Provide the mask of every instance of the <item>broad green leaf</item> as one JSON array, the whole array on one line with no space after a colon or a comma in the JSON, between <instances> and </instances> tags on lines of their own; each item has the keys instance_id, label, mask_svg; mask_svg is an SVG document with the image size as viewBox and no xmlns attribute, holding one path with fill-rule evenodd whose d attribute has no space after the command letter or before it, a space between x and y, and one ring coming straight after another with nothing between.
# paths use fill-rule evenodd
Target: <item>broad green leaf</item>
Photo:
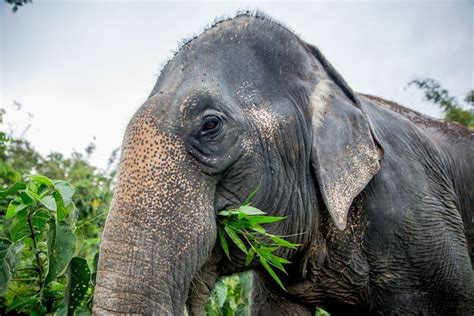
<instances>
[{"instance_id":1,"label":"broad green leaf","mask_svg":"<svg viewBox=\"0 0 474 316\"><path fill-rule=\"evenodd\" d=\"M286 218L286 217L267 216L251 216L247 218L252 225L258 224L271 223L280 221Z\"/></svg>"},{"instance_id":2,"label":"broad green leaf","mask_svg":"<svg viewBox=\"0 0 474 316\"><path fill-rule=\"evenodd\" d=\"M27 214L26 210L21 210L13 220L10 226L9 231L11 240L16 241L17 241L21 239L26 236L27 236L31 235L30 230L27 220Z\"/></svg>"},{"instance_id":3,"label":"broad green leaf","mask_svg":"<svg viewBox=\"0 0 474 316\"><path fill-rule=\"evenodd\" d=\"M260 186L260 183L248 196L244 201L244 202L241 204L245 206L246 205L250 204L254 197L258 191Z\"/></svg>"},{"instance_id":4,"label":"broad green leaf","mask_svg":"<svg viewBox=\"0 0 474 316\"><path fill-rule=\"evenodd\" d=\"M243 292L245 293L249 293L252 286L252 273L250 272L239 273L239 282Z\"/></svg>"},{"instance_id":5,"label":"broad green leaf","mask_svg":"<svg viewBox=\"0 0 474 316\"><path fill-rule=\"evenodd\" d=\"M43 208L42 208L35 211L30 220L36 232L39 232L44 230L47 224L51 218L51 215L49 211Z\"/></svg>"},{"instance_id":6,"label":"broad green leaf","mask_svg":"<svg viewBox=\"0 0 474 316\"><path fill-rule=\"evenodd\" d=\"M21 190L23 191L19 191L20 197L22 201L23 204L27 205L31 205L33 202L33 197L27 192L29 191Z\"/></svg>"},{"instance_id":7,"label":"broad green leaf","mask_svg":"<svg viewBox=\"0 0 474 316\"><path fill-rule=\"evenodd\" d=\"M65 181L59 180L54 180L54 186L61 197L64 205L67 206L72 202L72 197L74 193L74 188L72 185Z\"/></svg>"},{"instance_id":8,"label":"broad green leaf","mask_svg":"<svg viewBox=\"0 0 474 316\"><path fill-rule=\"evenodd\" d=\"M295 244L288 241L277 236L274 236L274 235L270 237L272 241L276 244L287 248L296 249L301 244Z\"/></svg>"},{"instance_id":9,"label":"broad green leaf","mask_svg":"<svg viewBox=\"0 0 474 316\"><path fill-rule=\"evenodd\" d=\"M76 247L75 256L79 256L79 254L84 244L84 235L81 229L77 229L77 227L74 231L74 235L75 235L77 240L76 243Z\"/></svg>"},{"instance_id":10,"label":"broad green leaf","mask_svg":"<svg viewBox=\"0 0 474 316\"><path fill-rule=\"evenodd\" d=\"M49 187L53 186L53 181L47 177L46 176L38 175L33 175L35 176L31 176L31 180L38 183L43 184L44 184Z\"/></svg>"},{"instance_id":11,"label":"broad green leaf","mask_svg":"<svg viewBox=\"0 0 474 316\"><path fill-rule=\"evenodd\" d=\"M255 254L255 249L253 248L251 248L248 253L246 257L245 266L247 266L253 261Z\"/></svg>"},{"instance_id":12,"label":"broad green leaf","mask_svg":"<svg viewBox=\"0 0 474 316\"><path fill-rule=\"evenodd\" d=\"M94 257L93 259L92 266L91 282L92 286L95 286L96 284L96 278L98 263L99 256L99 252L97 252Z\"/></svg>"},{"instance_id":13,"label":"broad green leaf","mask_svg":"<svg viewBox=\"0 0 474 316\"><path fill-rule=\"evenodd\" d=\"M96 272L98 267L99 253L98 251L94 256L92 264L93 271Z\"/></svg>"},{"instance_id":14,"label":"broad green leaf","mask_svg":"<svg viewBox=\"0 0 474 316\"><path fill-rule=\"evenodd\" d=\"M57 220L60 221L65 220L68 214L70 214L74 209L74 204L70 202L69 204L64 204L63 200L60 195L57 191L52 194L56 203L57 209Z\"/></svg>"},{"instance_id":15,"label":"broad green leaf","mask_svg":"<svg viewBox=\"0 0 474 316\"><path fill-rule=\"evenodd\" d=\"M10 236L13 241L17 241L27 236L31 236L31 232L29 224L26 210L21 210L18 214L14 219L10 227ZM45 209L39 209L34 212L30 217L31 224L36 234L41 232L45 230L46 225L51 217L49 211Z\"/></svg>"},{"instance_id":16,"label":"broad green leaf","mask_svg":"<svg viewBox=\"0 0 474 316\"><path fill-rule=\"evenodd\" d=\"M221 246L228 258L231 260L231 259L226 238L221 228L218 225L217 229Z\"/></svg>"},{"instance_id":17,"label":"broad green leaf","mask_svg":"<svg viewBox=\"0 0 474 316\"><path fill-rule=\"evenodd\" d=\"M64 302L67 307L67 315L74 315L74 311L80 304L88 289L90 278L90 271L86 260L82 258L78 257L73 257L69 263L68 269L66 273L68 279L68 283L66 289L64 298Z\"/></svg>"},{"instance_id":18,"label":"broad green leaf","mask_svg":"<svg viewBox=\"0 0 474 316\"><path fill-rule=\"evenodd\" d=\"M50 228L48 232L48 254L49 270L45 280L46 285L51 282L65 270L69 262L74 255L76 242L77 240L70 226L63 221L58 221L57 226L52 219L50 222Z\"/></svg>"},{"instance_id":19,"label":"broad green leaf","mask_svg":"<svg viewBox=\"0 0 474 316\"><path fill-rule=\"evenodd\" d=\"M12 243L10 240L1 238L0 241L0 261L1 265L0 276L0 295L3 295L8 288L8 285L11 279L12 274L15 272L16 265L18 261L18 255L22 247L22 243Z\"/></svg>"},{"instance_id":20,"label":"broad green leaf","mask_svg":"<svg viewBox=\"0 0 474 316\"><path fill-rule=\"evenodd\" d=\"M6 313L8 313L12 311L17 311L15 312L22 311L27 311L31 309L32 307L36 306L41 303L40 302L37 297L23 297L19 296L21 297L15 297L12 302L8 307L6 311Z\"/></svg>"},{"instance_id":21,"label":"broad green leaf","mask_svg":"<svg viewBox=\"0 0 474 316\"><path fill-rule=\"evenodd\" d=\"M233 242L237 245L237 247L241 250L246 254L247 254L247 250L243 242L233 229L225 225L224 229Z\"/></svg>"},{"instance_id":22,"label":"broad green leaf","mask_svg":"<svg viewBox=\"0 0 474 316\"><path fill-rule=\"evenodd\" d=\"M266 213L254 207L247 205L242 205L237 209L238 211L247 215L265 215Z\"/></svg>"},{"instance_id":23,"label":"broad green leaf","mask_svg":"<svg viewBox=\"0 0 474 316\"><path fill-rule=\"evenodd\" d=\"M34 200L39 201L41 200L41 196L37 194L37 193L30 189L30 184L27 190L26 190L28 193Z\"/></svg>"},{"instance_id":24,"label":"broad green leaf","mask_svg":"<svg viewBox=\"0 0 474 316\"><path fill-rule=\"evenodd\" d=\"M56 202L52 196L48 195L43 197L42 197L40 201L46 208L52 211L56 212L57 208L57 206Z\"/></svg>"},{"instance_id":25,"label":"broad green leaf","mask_svg":"<svg viewBox=\"0 0 474 316\"><path fill-rule=\"evenodd\" d=\"M216 298L218 307L221 308L222 308L227 298L228 290L227 286L224 282L220 281L218 281L215 286L214 291Z\"/></svg>"},{"instance_id":26,"label":"broad green leaf","mask_svg":"<svg viewBox=\"0 0 474 316\"><path fill-rule=\"evenodd\" d=\"M14 194L20 190L22 190L26 188L26 184L21 182L17 182L5 190L0 191L0 199L2 199L6 197Z\"/></svg>"},{"instance_id":27,"label":"broad green leaf","mask_svg":"<svg viewBox=\"0 0 474 316\"><path fill-rule=\"evenodd\" d=\"M286 288L283 285L281 281L277 275L271 267L263 257L259 257L259 260L262 265L282 289L286 292Z\"/></svg>"},{"instance_id":28,"label":"broad green leaf","mask_svg":"<svg viewBox=\"0 0 474 316\"><path fill-rule=\"evenodd\" d=\"M63 293L65 288L65 285L59 282L53 281L52 281L49 286L50 290L54 292L58 292Z\"/></svg>"},{"instance_id":29,"label":"broad green leaf","mask_svg":"<svg viewBox=\"0 0 474 316\"><path fill-rule=\"evenodd\" d=\"M6 219L10 219L14 217L19 212L24 209L28 207L28 205L23 204L15 200L13 201L11 201L7 208L6 217Z\"/></svg>"}]
</instances>

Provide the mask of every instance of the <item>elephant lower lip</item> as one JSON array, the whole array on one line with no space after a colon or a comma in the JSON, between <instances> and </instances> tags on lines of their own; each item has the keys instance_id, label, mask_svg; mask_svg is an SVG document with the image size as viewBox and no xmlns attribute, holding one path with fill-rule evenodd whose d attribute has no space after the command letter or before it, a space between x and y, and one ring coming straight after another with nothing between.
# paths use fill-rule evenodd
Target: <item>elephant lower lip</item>
<instances>
[{"instance_id":1,"label":"elephant lower lip","mask_svg":"<svg viewBox=\"0 0 474 316\"><path fill-rule=\"evenodd\" d=\"M233 209L238 208L241 204L239 200L236 197L232 196L229 198L225 196L219 196L222 197L218 199L222 201L220 201L215 204L215 212L216 214L221 211L224 210Z\"/></svg>"}]
</instances>

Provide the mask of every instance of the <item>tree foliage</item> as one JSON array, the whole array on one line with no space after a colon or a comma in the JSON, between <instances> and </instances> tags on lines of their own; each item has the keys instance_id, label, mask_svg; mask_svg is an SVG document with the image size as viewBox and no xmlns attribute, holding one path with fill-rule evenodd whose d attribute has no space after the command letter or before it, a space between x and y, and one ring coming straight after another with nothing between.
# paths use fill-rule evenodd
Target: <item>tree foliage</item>
<instances>
[{"instance_id":1,"label":"tree foliage","mask_svg":"<svg viewBox=\"0 0 474 316\"><path fill-rule=\"evenodd\" d=\"M18 11L18 8L26 4L31 3L32 3L32 0L5 0L6 3L12 5L12 12L15 13Z\"/></svg>"},{"instance_id":2,"label":"tree foliage","mask_svg":"<svg viewBox=\"0 0 474 316\"><path fill-rule=\"evenodd\" d=\"M11 312L16 313L26 313L34 315L41 315L55 313L73 315L76 309L81 308L90 309L87 305L91 302L92 294L92 285L89 265L85 259L77 256L82 247L83 235L77 223L77 210L72 200L74 189L69 183L63 180L52 180L44 176L37 175L29 177L28 182L18 182L0 192L0 198L9 200L5 216L4 236L1 240L0 261L2 261L0 287L3 297L2 314Z\"/></svg>"},{"instance_id":3,"label":"tree foliage","mask_svg":"<svg viewBox=\"0 0 474 316\"><path fill-rule=\"evenodd\" d=\"M111 199L115 172L102 171L89 164L88 157L95 147L90 145L84 154L75 152L69 157L54 152L43 158L26 140L10 138L0 131L0 191L0 234L0 314L25 314L40 315L54 313L59 314L90 313L100 239L106 215ZM109 164L114 164L117 153L115 152ZM46 176L26 176L40 173Z\"/></svg>"},{"instance_id":4,"label":"tree foliage","mask_svg":"<svg viewBox=\"0 0 474 316\"><path fill-rule=\"evenodd\" d=\"M463 106L456 97L452 96L447 90L443 88L438 81L430 78L423 79L416 79L408 83L408 86L415 86L423 91L425 100L429 101L439 106L443 110L445 119L449 121L453 121L470 128L474 128L474 90L469 91L464 98L465 105Z\"/></svg>"}]
</instances>

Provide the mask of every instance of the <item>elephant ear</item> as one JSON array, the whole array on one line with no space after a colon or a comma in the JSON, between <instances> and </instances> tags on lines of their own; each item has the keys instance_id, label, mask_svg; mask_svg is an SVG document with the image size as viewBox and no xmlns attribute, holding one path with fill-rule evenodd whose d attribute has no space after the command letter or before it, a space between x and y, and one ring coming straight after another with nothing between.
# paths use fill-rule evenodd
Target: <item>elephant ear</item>
<instances>
[{"instance_id":1,"label":"elephant ear","mask_svg":"<svg viewBox=\"0 0 474 316\"><path fill-rule=\"evenodd\" d=\"M312 151L312 165L319 183L321 193L325 204L337 228L341 230L345 229L349 210L355 197L363 190L380 168L379 164L382 154L381 149L376 145L370 122L364 113L356 96L334 69L315 48L312 48L315 55L324 68L328 78L322 80L317 83L310 97L310 107L312 115L313 138Z\"/></svg>"}]
</instances>

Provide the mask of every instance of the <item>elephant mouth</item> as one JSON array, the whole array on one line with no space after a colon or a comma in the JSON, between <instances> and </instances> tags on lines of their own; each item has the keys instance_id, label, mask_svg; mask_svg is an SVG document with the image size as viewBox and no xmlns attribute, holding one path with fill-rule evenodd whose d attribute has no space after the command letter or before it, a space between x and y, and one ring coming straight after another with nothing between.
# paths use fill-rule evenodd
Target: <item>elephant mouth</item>
<instances>
[{"instance_id":1,"label":"elephant mouth","mask_svg":"<svg viewBox=\"0 0 474 316\"><path fill-rule=\"evenodd\" d=\"M223 188L222 186L218 186L216 196L215 198L214 209L216 216L220 211L225 210L238 208L242 203L235 193L232 192Z\"/></svg>"}]
</instances>

